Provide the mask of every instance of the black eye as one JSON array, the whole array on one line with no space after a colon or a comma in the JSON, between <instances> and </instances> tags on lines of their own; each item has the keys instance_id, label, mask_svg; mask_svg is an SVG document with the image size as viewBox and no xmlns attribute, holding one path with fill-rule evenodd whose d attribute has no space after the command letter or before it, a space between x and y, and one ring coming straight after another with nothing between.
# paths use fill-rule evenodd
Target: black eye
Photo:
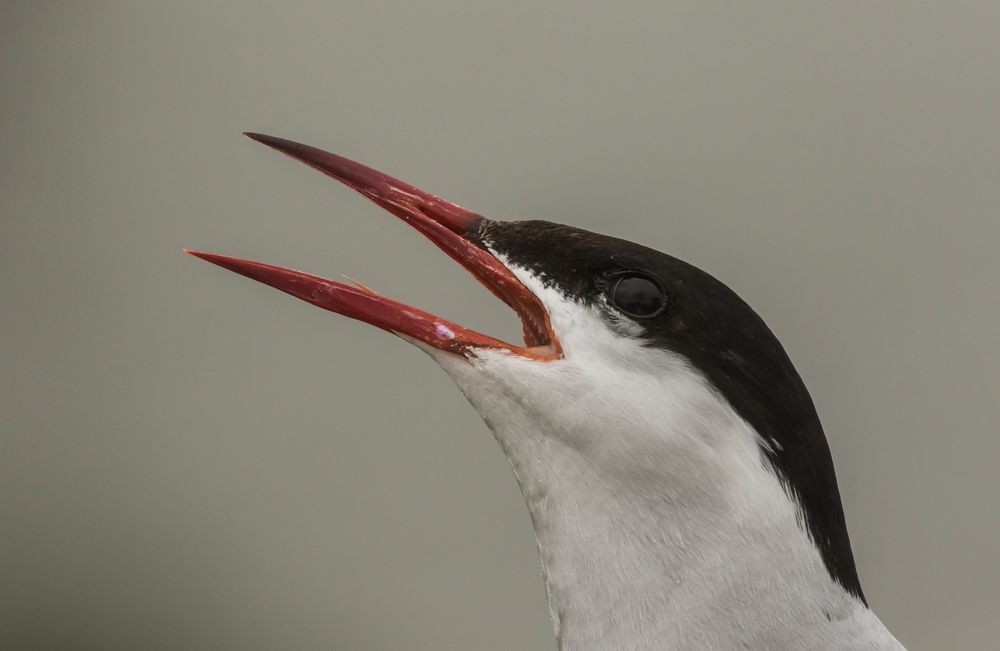
<instances>
[{"instance_id":1,"label":"black eye","mask_svg":"<svg viewBox=\"0 0 1000 651\"><path fill-rule=\"evenodd\" d=\"M644 275L634 274L624 274L611 279L607 294L611 303L621 311L629 316L637 318L646 318L655 316L661 313L666 306L667 300L666 296L660 285Z\"/></svg>"}]
</instances>

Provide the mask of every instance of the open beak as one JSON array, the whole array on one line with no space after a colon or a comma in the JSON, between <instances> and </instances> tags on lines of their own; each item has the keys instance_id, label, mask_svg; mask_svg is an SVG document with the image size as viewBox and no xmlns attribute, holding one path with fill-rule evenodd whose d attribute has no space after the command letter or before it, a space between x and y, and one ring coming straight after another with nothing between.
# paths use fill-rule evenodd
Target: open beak
<instances>
[{"instance_id":1,"label":"open beak","mask_svg":"<svg viewBox=\"0 0 1000 651\"><path fill-rule=\"evenodd\" d=\"M486 218L356 162L309 146L266 135L247 133L248 137L303 162L351 187L416 229L464 267L519 315L523 326L524 346L513 345L463 327L450 321L385 297L359 284L355 287L282 267L217 254L186 250L193 255L268 285L325 309L365 322L390 332L411 337L439 349L469 356L478 348L502 349L532 359L545 361L561 358L561 350L552 330L548 315L538 298L521 283L509 269L472 239Z\"/></svg>"}]
</instances>

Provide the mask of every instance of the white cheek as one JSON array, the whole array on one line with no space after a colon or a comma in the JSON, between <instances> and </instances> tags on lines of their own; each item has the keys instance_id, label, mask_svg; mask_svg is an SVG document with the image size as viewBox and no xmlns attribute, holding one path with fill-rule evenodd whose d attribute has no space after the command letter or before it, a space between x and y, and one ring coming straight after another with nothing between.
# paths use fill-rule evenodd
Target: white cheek
<instances>
[{"instance_id":1,"label":"white cheek","mask_svg":"<svg viewBox=\"0 0 1000 651\"><path fill-rule=\"evenodd\" d=\"M544 363L501 350L481 349L470 359L421 346L448 372L489 425L509 455L543 442L546 447L555 443L603 466L610 472L632 473L655 469L665 478L686 465L700 465L713 458L732 457L731 461L751 469L761 461L755 433L684 358L667 350L645 345L643 339L609 325L601 309L573 301L525 269L511 265L511 270L544 304L565 358ZM517 441L535 441L526 447Z\"/></svg>"}]
</instances>

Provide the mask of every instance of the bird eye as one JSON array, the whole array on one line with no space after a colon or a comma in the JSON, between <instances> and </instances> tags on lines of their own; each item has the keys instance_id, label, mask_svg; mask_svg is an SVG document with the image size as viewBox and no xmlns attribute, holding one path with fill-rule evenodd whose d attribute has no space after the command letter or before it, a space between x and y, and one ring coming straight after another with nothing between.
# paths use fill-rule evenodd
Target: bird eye
<instances>
[{"instance_id":1,"label":"bird eye","mask_svg":"<svg viewBox=\"0 0 1000 651\"><path fill-rule=\"evenodd\" d=\"M645 275L635 274L626 274L612 279L607 296L611 303L626 315L637 318L648 318L660 314L666 307L667 297L659 284Z\"/></svg>"}]
</instances>

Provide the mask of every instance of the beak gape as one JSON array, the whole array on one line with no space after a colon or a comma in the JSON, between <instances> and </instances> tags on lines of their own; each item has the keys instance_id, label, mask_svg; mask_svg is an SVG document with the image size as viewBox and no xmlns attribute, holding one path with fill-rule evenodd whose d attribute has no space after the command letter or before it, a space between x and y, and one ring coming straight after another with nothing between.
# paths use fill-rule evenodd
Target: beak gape
<instances>
[{"instance_id":1,"label":"beak gape","mask_svg":"<svg viewBox=\"0 0 1000 651\"><path fill-rule=\"evenodd\" d=\"M561 351L552 330L548 315L538 298L500 261L473 240L484 217L368 167L331 153L287 140L248 132L248 137L288 155L344 183L415 228L466 269L520 316L524 334L524 346L513 345L466 328L455 323L380 295L359 284L355 287L286 268L218 254L187 250L190 254L276 288L320 307L370 324L390 332L408 336L440 349L468 356L473 355L476 348L495 348L540 361L560 359Z\"/></svg>"}]
</instances>

